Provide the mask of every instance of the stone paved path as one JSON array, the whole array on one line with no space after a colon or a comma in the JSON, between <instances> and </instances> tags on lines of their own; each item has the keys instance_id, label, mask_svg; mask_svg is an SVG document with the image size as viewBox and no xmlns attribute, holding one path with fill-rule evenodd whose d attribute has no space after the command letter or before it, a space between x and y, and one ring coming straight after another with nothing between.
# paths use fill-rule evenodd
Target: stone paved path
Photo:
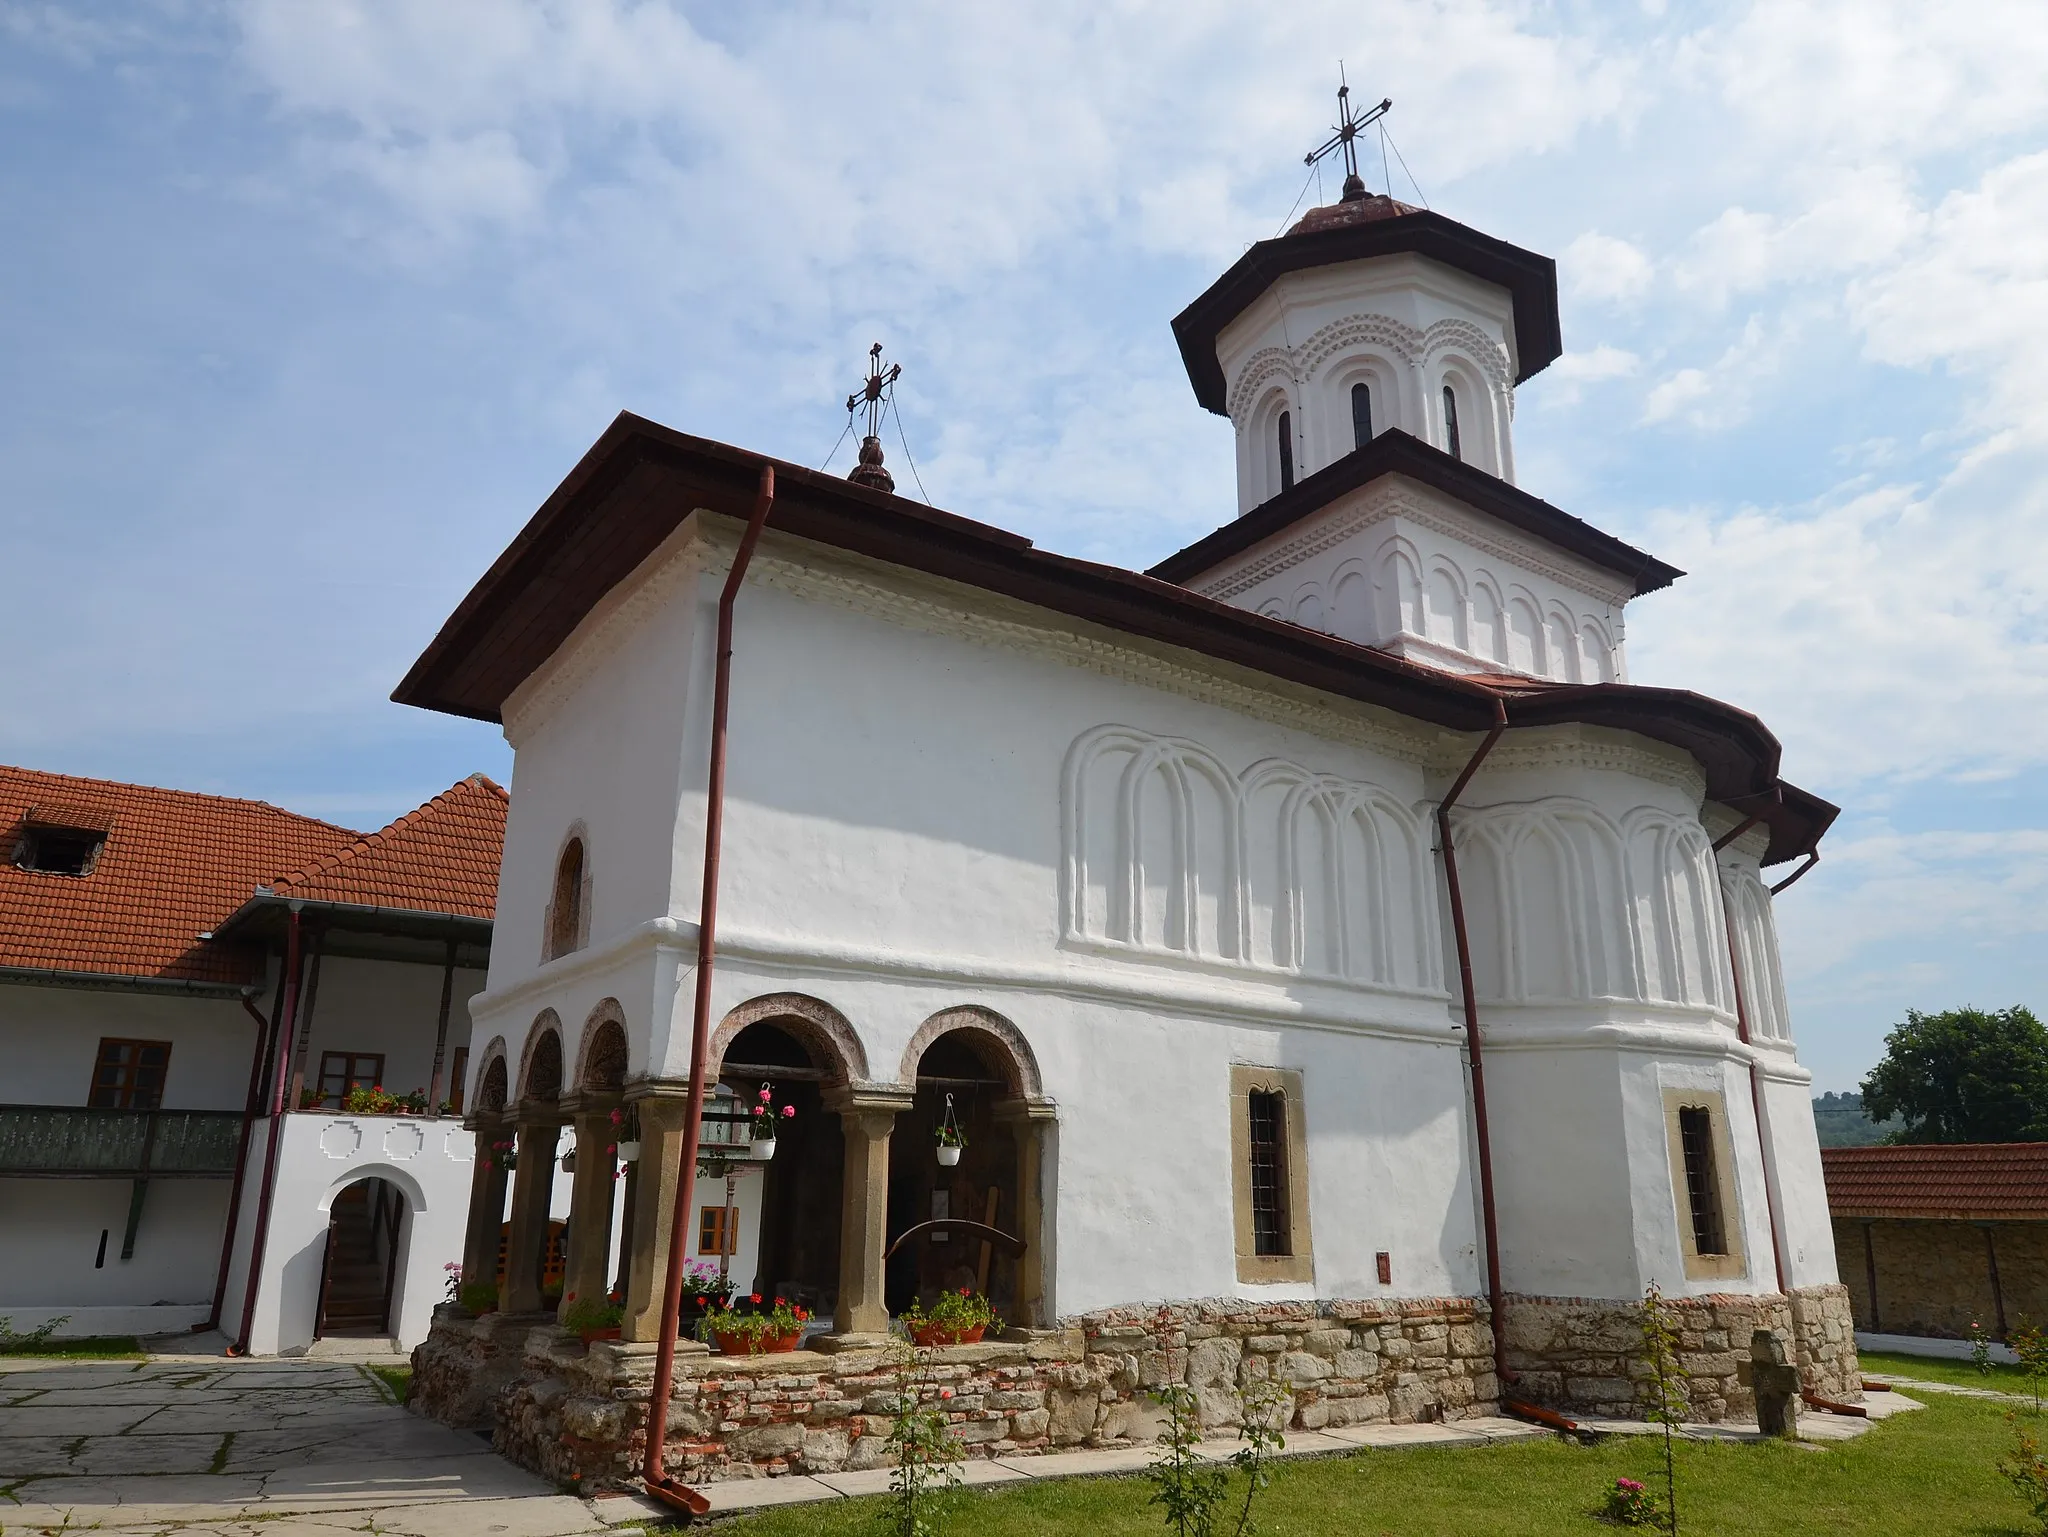
<instances>
[{"instance_id":1,"label":"stone paved path","mask_svg":"<svg viewBox=\"0 0 2048 1537\"><path fill-rule=\"evenodd\" d=\"M429 1422L394 1404L376 1378L355 1364L296 1360L154 1359L143 1362L41 1362L0 1358L0 1526L10 1534L49 1529L168 1530L239 1537L315 1537L371 1531L405 1537L567 1537L649 1519L637 1500L587 1501L565 1495L495 1455L483 1439Z\"/></svg>"}]
</instances>

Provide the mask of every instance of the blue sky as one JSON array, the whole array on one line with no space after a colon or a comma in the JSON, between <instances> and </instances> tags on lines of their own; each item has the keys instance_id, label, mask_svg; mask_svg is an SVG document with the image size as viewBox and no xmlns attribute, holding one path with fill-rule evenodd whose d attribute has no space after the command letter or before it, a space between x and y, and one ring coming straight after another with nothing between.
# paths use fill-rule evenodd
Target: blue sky
<instances>
[{"instance_id":1,"label":"blue sky","mask_svg":"<svg viewBox=\"0 0 2048 1537\"><path fill-rule=\"evenodd\" d=\"M0 645L0 759L258 798L372 827L471 770L510 771L495 730L397 708L386 695L454 603L619 408L804 462L824 458L871 339L905 363L901 413L933 499L1073 554L1144 565L1232 514L1230 429L1193 405L1167 321L1246 245L1279 229L1328 120L1338 58L1364 100L1394 97L1395 193L1560 259L1567 356L1520 391L1516 433L1523 484L1692 573L1630 611L1634 680L1702 689L1759 712L1785 742L1787 776L1846 807L1821 866L1780 903L1797 1032L1819 1088L1852 1088L1905 1008L2048 1000L2048 94L2048 13L1987 0L1963 29L1926 4L1595 5L1396 0L1274 8L1191 4L692 6L611 1L0 3Z\"/></svg>"}]
</instances>

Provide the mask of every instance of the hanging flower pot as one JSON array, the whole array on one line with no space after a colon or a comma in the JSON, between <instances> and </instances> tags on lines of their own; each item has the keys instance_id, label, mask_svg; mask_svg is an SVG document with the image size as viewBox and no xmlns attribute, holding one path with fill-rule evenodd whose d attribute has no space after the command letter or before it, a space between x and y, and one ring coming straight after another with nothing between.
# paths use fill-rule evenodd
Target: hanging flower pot
<instances>
[{"instance_id":1,"label":"hanging flower pot","mask_svg":"<svg viewBox=\"0 0 2048 1537\"><path fill-rule=\"evenodd\" d=\"M747 1156L755 1161L771 1160L775 1153L779 1121L795 1117L794 1104L775 1105L772 1083L763 1083L750 1113L748 1151Z\"/></svg>"},{"instance_id":2,"label":"hanging flower pot","mask_svg":"<svg viewBox=\"0 0 2048 1537\"><path fill-rule=\"evenodd\" d=\"M756 1161L768 1161L774 1157L777 1145L777 1138L771 1136L764 1139L757 1138L748 1145L749 1157Z\"/></svg>"},{"instance_id":3,"label":"hanging flower pot","mask_svg":"<svg viewBox=\"0 0 2048 1537\"><path fill-rule=\"evenodd\" d=\"M967 1141L956 1119L952 1093L946 1093L942 1118L934 1133L938 1163L944 1167L958 1166Z\"/></svg>"},{"instance_id":4,"label":"hanging flower pot","mask_svg":"<svg viewBox=\"0 0 2048 1537\"><path fill-rule=\"evenodd\" d=\"M625 1139L616 1144L616 1154L619 1159L626 1162L637 1162L641 1155L641 1143L636 1139Z\"/></svg>"},{"instance_id":5,"label":"hanging flower pot","mask_svg":"<svg viewBox=\"0 0 2048 1537\"><path fill-rule=\"evenodd\" d=\"M576 1150L572 1147L562 1155L558 1162L558 1166L561 1172L573 1174L576 1170Z\"/></svg>"}]
</instances>

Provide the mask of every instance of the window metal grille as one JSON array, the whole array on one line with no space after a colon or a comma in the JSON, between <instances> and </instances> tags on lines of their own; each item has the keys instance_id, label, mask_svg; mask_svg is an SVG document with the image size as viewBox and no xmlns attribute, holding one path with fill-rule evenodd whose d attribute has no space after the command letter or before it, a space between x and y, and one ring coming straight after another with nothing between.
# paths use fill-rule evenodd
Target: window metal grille
<instances>
[{"instance_id":1,"label":"window metal grille","mask_svg":"<svg viewBox=\"0 0 2048 1537\"><path fill-rule=\"evenodd\" d=\"M1686 1188L1696 1252L1702 1256L1727 1254L1714 1153L1711 1112L1708 1108L1685 1106L1677 1109Z\"/></svg>"},{"instance_id":2,"label":"window metal grille","mask_svg":"<svg viewBox=\"0 0 2048 1537\"><path fill-rule=\"evenodd\" d=\"M1290 1253L1288 1227L1284 1098L1278 1093L1250 1091L1248 1116L1251 1210L1255 1255L1284 1256Z\"/></svg>"}]
</instances>

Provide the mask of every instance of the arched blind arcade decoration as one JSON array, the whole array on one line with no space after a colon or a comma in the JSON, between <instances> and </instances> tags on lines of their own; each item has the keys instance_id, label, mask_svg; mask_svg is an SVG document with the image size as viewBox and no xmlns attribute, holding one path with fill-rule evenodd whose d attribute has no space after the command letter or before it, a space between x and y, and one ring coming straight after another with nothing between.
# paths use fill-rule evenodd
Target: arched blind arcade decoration
<instances>
[{"instance_id":1,"label":"arched blind arcade decoration","mask_svg":"<svg viewBox=\"0 0 2048 1537\"><path fill-rule=\"evenodd\" d=\"M587 882L584 846L581 838L572 837L563 849L558 864L548 916L546 958L551 959L579 949L583 941Z\"/></svg>"},{"instance_id":2,"label":"arched blind arcade decoration","mask_svg":"<svg viewBox=\"0 0 2048 1537\"><path fill-rule=\"evenodd\" d=\"M1280 477L1280 489L1285 492L1295 485L1295 468L1292 438L1291 411L1282 411L1278 417L1277 430Z\"/></svg>"},{"instance_id":3,"label":"arched blind arcade decoration","mask_svg":"<svg viewBox=\"0 0 2048 1537\"><path fill-rule=\"evenodd\" d=\"M1446 383L1442 391L1447 450L1452 457L1462 460L1456 396L1453 387Z\"/></svg>"},{"instance_id":4,"label":"arched blind arcade decoration","mask_svg":"<svg viewBox=\"0 0 2048 1537\"><path fill-rule=\"evenodd\" d=\"M1354 448L1364 448L1373 436L1371 397L1369 385L1362 382L1353 385L1350 393Z\"/></svg>"}]
</instances>

